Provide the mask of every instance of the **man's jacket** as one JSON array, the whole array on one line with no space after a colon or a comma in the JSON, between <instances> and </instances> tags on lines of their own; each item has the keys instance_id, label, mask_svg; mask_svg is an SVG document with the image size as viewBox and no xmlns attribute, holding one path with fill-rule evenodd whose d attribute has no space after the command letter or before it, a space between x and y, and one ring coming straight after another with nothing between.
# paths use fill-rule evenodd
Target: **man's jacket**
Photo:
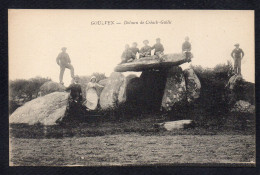
<instances>
[{"instance_id":1,"label":"man's jacket","mask_svg":"<svg viewBox=\"0 0 260 175\"><path fill-rule=\"evenodd\" d=\"M238 49L234 49L231 54L231 57L234 58L241 58L241 53L243 58L244 57L244 53L242 49L240 48Z\"/></svg>"},{"instance_id":2,"label":"man's jacket","mask_svg":"<svg viewBox=\"0 0 260 175\"><path fill-rule=\"evenodd\" d=\"M69 57L68 53L64 52L61 52L56 59L57 64L61 65L65 65L69 63L71 63L70 57Z\"/></svg>"}]
</instances>

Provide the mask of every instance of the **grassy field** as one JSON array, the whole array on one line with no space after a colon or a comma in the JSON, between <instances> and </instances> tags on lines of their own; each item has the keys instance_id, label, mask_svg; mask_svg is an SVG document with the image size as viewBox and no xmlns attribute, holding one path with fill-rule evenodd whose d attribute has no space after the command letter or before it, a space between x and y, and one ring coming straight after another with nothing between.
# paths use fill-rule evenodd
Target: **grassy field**
<instances>
[{"instance_id":1,"label":"grassy field","mask_svg":"<svg viewBox=\"0 0 260 175\"><path fill-rule=\"evenodd\" d=\"M11 139L12 150L11 153L11 159L12 165L23 166L60 166L69 165L92 166L127 165L136 165L159 164L165 165L169 164L194 163L207 163L211 164L216 163L233 163L254 162L255 152L254 153L255 148L254 143L255 137L250 135L246 136L240 135L186 135L150 136L142 136L138 134L121 134L119 135L111 135L92 137L75 137L59 139Z\"/></svg>"},{"instance_id":2,"label":"grassy field","mask_svg":"<svg viewBox=\"0 0 260 175\"><path fill-rule=\"evenodd\" d=\"M171 131L167 131L162 128L155 127L154 123L157 123L170 120L165 116L142 116L142 118L126 118L123 120L117 119L113 120L100 117L89 119L85 122L75 122L70 125L56 126L48 126L36 125L32 126L24 125L10 125L10 159L11 165L18 166L54 166L77 165L81 166L120 165L139 165L156 164L161 165L191 163L232 163L255 162L255 135L254 116L238 116L235 114L230 116L226 116L221 119L214 117L209 118L206 122L197 118L195 124L191 127L179 130Z\"/></svg>"}]
</instances>

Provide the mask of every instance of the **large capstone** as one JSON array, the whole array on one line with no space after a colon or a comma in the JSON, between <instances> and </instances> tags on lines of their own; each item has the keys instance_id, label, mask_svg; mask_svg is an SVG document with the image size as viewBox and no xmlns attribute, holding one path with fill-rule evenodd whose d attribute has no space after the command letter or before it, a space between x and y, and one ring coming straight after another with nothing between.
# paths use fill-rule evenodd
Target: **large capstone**
<instances>
[{"instance_id":1,"label":"large capstone","mask_svg":"<svg viewBox=\"0 0 260 175\"><path fill-rule=\"evenodd\" d=\"M187 100L189 103L194 101L194 100L199 98L200 94L201 85L200 81L195 73L193 69L189 68L191 69L186 69L184 70L184 74L186 82L186 90Z\"/></svg>"},{"instance_id":2,"label":"large capstone","mask_svg":"<svg viewBox=\"0 0 260 175\"><path fill-rule=\"evenodd\" d=\"M184 75L181 68L179 67L172 67L172 68L168 70L167 77L166 85L164 91L164 93L161 105L163 109L167 111L171 111L176 104L179 104L185 101L186 101L186 87Z\"/></svg>"},{"instance_id":3,"label":"large capstone","mask_svg":"<svg viewBox=\"0 0 260 175\"><path fill-rule=\"evenodd\" d=\"M125 78L123 74L115 72L113 72L108 79L107 83L102 92L100 96L100 105L103 110L115 109L118 105L118 97L120 89L121 86L123 85Z\"/></svg>"},{"instance_id":4,"label":"large capstone","mask_svg":"<svg viewBox=\"0 0 260 175\"><path fill-rule=\"evenodd\" d=\"M134 72L141 71L156 70L160 70L167 69L173 66L177 66L190 61L188 58L187 60L185 54L180 53L176 53L174 54L166 54L159 58L155 55L154 55L150 57L146 57L138 59L136 59L132 62L121 64L120 64L115 67L115 71L117 72L136 71Z\"/></svg>"},{"instance_id":5,"label":"large capstone","mask_svg":"<svg viewBox=\"0 0 260 175\"><path fill-rule=\"evenodd\" d=\"M53 125L57 124L57 121L61 120L64 116L67 104L68 104L68 100L69 94L65 92L54 92L47 95L40 97L37 98L26 103L22 106L15 110L15 111L9 118L9 123L18 124L20 123L27 124L31 125L39 123L45 125Z\"/></svg>"}]
</instances>

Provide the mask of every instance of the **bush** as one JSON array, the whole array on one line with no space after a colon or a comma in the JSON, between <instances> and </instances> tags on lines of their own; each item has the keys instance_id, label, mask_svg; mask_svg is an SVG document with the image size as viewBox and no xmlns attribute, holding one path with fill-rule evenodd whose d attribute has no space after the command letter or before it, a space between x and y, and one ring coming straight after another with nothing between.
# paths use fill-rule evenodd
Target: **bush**
<instances>
[{"instance_id":1,"label":"bush","mask_svg":"<svg viewBox=\"0 0 260 175\"><path fill-rule=\"evenodd\" d=\"M11 80L9 83L9 92L10 96L9 97L10 104L9 108L11 113L12 112L18 107L22 105L26 102L31 100L35 98L37 98L41 86L46 82L52 80L49 78L36 77L28 80L23 79Z\"/></svg>"},{"instance_id":2,"label":"bush","mask_svg":"<svg viewBox=\"0 0 260 175\"><path fill-rule=\"evenodd\" d=\"M233 74L233 70L232 66L230 62L226 63L228 64L221 64L217 65L212 69L207 68L203 68L200 66L191 66L194 70L200 80L201 84L201 92L200 97L198 100L197 107L210 115L215 115L224 114L228 111L229 107L227 104L228 104L228 98L226 94L226 90L225 87L229 79Z\"/></svg>"}]
</instances>

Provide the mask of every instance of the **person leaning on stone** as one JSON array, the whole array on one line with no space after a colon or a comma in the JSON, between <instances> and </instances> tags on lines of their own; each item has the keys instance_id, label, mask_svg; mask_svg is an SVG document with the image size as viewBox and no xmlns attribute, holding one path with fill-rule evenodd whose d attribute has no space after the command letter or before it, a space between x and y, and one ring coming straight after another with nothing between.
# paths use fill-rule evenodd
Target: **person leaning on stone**
<instances>
[{"instance_id":1,"label":"person leaning on stone","mask_svg":"<svg viewBox=\"0 0 260 175\"><path fill-rule=\"evenodd\" d=\"M191 57L191 45L189 41L189 37L185 37L185 41L182 45L182 53L185 54L187 60L188 58L190 61Z\"/></svg>"},{"instance_id":2,"label":"person leaning on stone","mask_svg":"<svg viewBox=\"0 0 260 175\"><path fill-rule=\"evenodd\" d=\"M243 59L244 55L244 53L242 49L238 47L240 46L239 45L238 43L233 46L237 47L232 51L231 56L233 58L234 62L234 73L238 75L241 75L241 60Z\"/></svg>"},{"instance_id":3,"label":"person leaning on stone","mask_svg":"<svg viewBox=\"0 0 260 175\"><path fill-rule=\"evenodd\" d=\"M120 64L131 62L135 59L136 59L136 56L135 55L130 48L128 44L126 44L125 47L125 49L121 56L121 60L122 60Z\"/></svg>"},{"instance_id":4,"label":"person leaning on stone","mask_svg":"<svg viewBox=\"0 0 260 175\"><path fill-rule=\"evenodd\" d=\"M130 47L131 51L135 54L136 57L136 54L140 52L139 49L138 47L137 49L137 43L135 41L132 45L131 49Z\"/></svg>"},{"instance_id":5,"label":"person leaning on stone","mask_svg":"<svg viewBox=\"0 0 260 175\"><path fill-rule=\"evenodd\" d=\"M144 45L141 49L139 55L140 58L145 57L150 57L151 55L151 47L147 44L149 44L149 41L147 40L145 40L143 41Z\"/></svg>"},{"instance_id":6,"label":"person leaning on stone","mask_svg":"<svg viewBox=\"0 0 260 175\"><path fill-rule=\"evenodd\" d=\"M152 51L154 48L155 52L154 50L154 55L157 55L160 59L164 53L164 48L162 44L161 43L160 38L157 38L156 40L156 44L154 44L151 48Z\"/></svg>"},{"instance_id":7,"label":"person leaning on stone","mask_svg":"<svg viewBox=\"0 0 260 175\"><path fill-rule=\"evenodd\" d=\"M74 78L74 69L72 65L71 66L71 61L69 56L68 53L66 53L67 48L66 47L62 47L62 52L60 53L59 54L57 58L56 59L57 64L60 66L60 73L59 78L60 84L64 84L63 81L63 77L65 69L66 68L70 69L71 73L71 78Z\"/></svg>"}]
</instances>

